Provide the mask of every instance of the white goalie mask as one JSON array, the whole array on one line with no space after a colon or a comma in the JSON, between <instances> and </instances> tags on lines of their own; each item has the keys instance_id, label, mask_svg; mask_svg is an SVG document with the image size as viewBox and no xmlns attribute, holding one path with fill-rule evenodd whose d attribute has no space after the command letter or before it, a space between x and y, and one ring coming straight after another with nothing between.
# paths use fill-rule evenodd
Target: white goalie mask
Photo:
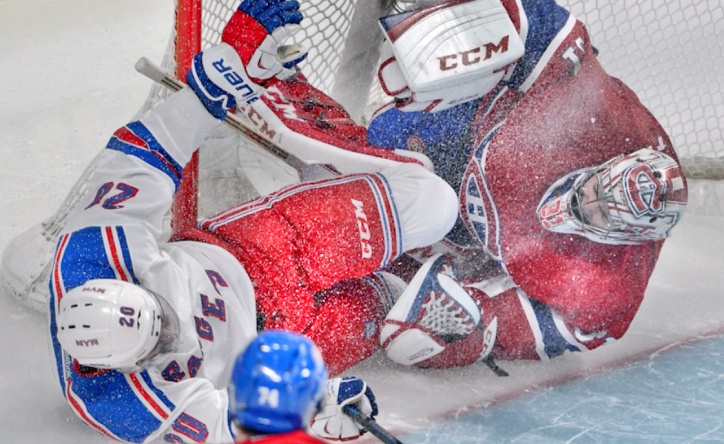
<instances>
[{"instance_id":1,"label":"white goalie mask","mask_svg":"<svg viewBox=\"0 0 724 444\"><path fill-rule=\"evenodd\" d=\"M626 155L620 155L597 167L576 171L560 179L547 190L537 209L542 226L550 231L580 235L597 242L611 244L638 244L642 242L660 240L669 236L673 227L677 224L685 210L687 202L687 188L683 172L677 162L667 155L648 147Z\"/></svg>"},{"instance_id":2,"label":"white goalie mask","mask_svg":"<svg viewBox=\"0 0 724 444\"><path fill-rule=\"evenodd\" d=\"M63 348L82 365L101 369L116 369L128 373L141 370L150 359L160 354L170 352L179 333L178 319L174 311L163 298L140 286L127 282L110 279L95 279L73 289L60 300L57 316L57 337Z\"/></svg>"}]
</instances>

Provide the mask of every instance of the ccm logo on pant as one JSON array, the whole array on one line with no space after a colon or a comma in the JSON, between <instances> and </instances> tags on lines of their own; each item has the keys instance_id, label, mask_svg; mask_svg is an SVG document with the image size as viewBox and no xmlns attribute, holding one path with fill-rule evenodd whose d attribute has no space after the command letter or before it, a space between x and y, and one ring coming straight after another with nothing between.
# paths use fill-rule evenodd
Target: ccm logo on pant
<instances>
[{"instance_id":1,"label":"ccm logo on pant","mask_svg":"<svg viewBox=\"0 0 724 444\"><path fill-rule=\"evenodd\" d=\"M360 238L362 258L367 259L372 258L372 247L369 241L371 238L371 233L367 221L367 217L363 209L363 203L354 199L350 199L355 208L355 215L357 222Z\"/></svg>"}]
</instances>

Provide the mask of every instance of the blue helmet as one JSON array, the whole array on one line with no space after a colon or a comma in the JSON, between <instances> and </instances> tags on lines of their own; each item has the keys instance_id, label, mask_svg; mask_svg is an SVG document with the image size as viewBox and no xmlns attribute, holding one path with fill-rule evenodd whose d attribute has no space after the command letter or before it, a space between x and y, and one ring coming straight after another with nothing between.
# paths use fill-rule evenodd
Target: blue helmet
<instances>
[{"instance_id":1,"label":"blue helmet","mask_svg":"<svg viewBox=\"0 0 724 444\"><path fill-rule=\"evenodd\" d=\"M327 369L319 350L313 342L299 334L280 331L267 331L258 335L237 359L233 369L230 390L231 416L237 424L260 433L282 433L305 428L318 408L322 398L327 377Z\"/></svg>"}]
</instances>

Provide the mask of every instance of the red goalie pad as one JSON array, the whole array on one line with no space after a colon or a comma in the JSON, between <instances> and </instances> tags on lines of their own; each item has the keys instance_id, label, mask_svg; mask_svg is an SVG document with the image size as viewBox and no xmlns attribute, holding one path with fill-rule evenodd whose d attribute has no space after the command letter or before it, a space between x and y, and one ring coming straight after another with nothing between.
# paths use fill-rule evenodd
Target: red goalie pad
<instances>
[{"instance_id":1,"label":"red goalie pad","mask_svg":"<svg viewBox=\"0 0 724 444\"><path fill-rule=\"evenodd\" d=\"M411 162L420 164L430 169L429 159L419 158L417 153L409 153L370 145L367 139L367 128L356 123L339 103L310 84L300 72L296 75L286 80L272 79L266 84L267 92L262 98L263 104L273 113L275 120L257 104L246 114L259 127L258 118L270 120L266 128L266 134L273 138L278 135L271 128L279 128L274 123L280 123L296 134L348 151L398 162ZM284 136L280 140L284 145ZM288 149L295 150L291 145ZM333 160L328 163L336 164ZM251 115L256 111L257 115Z\"/></svg>"}]
</instances>

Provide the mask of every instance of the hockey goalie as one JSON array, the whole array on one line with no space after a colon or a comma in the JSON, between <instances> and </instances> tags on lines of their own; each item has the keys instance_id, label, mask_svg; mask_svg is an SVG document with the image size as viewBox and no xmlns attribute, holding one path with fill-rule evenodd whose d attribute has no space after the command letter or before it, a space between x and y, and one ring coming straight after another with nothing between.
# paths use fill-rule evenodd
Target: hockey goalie
<instances>
[{"instance_id":1,"label":"hockey goalie","mask_svg":"<svg viewBox=\"0 0 724 444\"><path fill-rule=\"evenodd\" d=\"M416 271L417 264L402 269L409 284L387 317L380 339L389 357L402 364L444 368L494 359L549 359L570 351L587 351L622 338L638 310L662 245L682 216L687 202L687 185L670 139L659 123L624 83L604 72L584 24L553 1L481 1L447 2L381 19L385 37L379 74L383 88L396 99L374 113L367 136L372 144L421 151L431 159L438 174L459 191L460 213L458 223L439 247L418 252L416 258L428 261Z\"/></svg>"}]
</instances>

